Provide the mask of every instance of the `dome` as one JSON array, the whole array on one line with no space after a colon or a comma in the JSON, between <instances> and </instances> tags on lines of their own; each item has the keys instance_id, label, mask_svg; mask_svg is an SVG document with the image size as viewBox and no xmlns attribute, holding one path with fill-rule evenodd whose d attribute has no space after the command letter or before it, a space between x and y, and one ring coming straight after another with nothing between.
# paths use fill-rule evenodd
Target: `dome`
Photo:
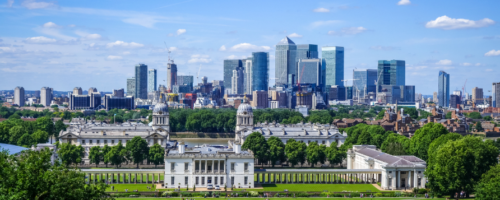
<instances>
[{"instance_id":1,"label":"dome","mask_svg":"<svg viewBox=\"0 0 500 200\"><path fill-rule=\"evenodd\" d=\"M239 105L237 112L237 114L241 114L245 115L248 114L252 114L253 112L252 107L247 103L243 103Z\"/></svg>"},{"instance_id":2,"label":"dome","mask_svg":"<svg viewBox=\"0 0 500 200\"><path fill-rule=\"evenodd\" d=\"M153 114L167 114L168 112L168 106L164 103L158 103L154 106L153 110Z\"/></svg>"}]
</instances>

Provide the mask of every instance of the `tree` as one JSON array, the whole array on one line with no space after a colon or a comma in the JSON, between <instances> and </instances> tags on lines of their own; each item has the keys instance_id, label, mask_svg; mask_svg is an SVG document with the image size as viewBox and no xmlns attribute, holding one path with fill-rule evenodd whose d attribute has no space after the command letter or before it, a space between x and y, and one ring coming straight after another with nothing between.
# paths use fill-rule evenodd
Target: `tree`
<instances>
[{"instance_id":1,"label":"tree","mask_svg":"<svg viewBox=\"0 0 500 200\"><path fill-rule=\"evenodd\" d=\"M468 114L468 117L474 119L482 119L482 117L480 113L478 112L472 112Z\"/></svg>"},{"instance_id":2,"label":"tree","mask_svg":"<svg viewBox=\"0 0 500 200\"><path fill-rule=\"evenodd\" d=\"M267 140L267 141L269 148L269 150L268 157L271 162L272 167L274 167L275 163L278 161L283 162L286 160L285 153L285 145L278 137L272 136Z\"/></svg>"},{"instance_id":3,"label":"tree","mask_svg":"<svg viewBox=\"0 0 500 200\"><path fill-rule=\"evenodd\" d=\"M488 171L482 175L481 179L475 188L476 190L475 195L475 199L480 200L491 200L500 199L500 175L499 177L500 171L500 165L497 165L493 167Z\"/></svg>"},{"instance_id":4,"label":"tree","mask_svg":"<svg viewBox=\"0 0 500 200\"><path fill-rule=\"evenodd\" d=\"M109 158L108 154L111 150L111 146L110 148L107 144L105 144L102 149L103 162L106 166L106 168L108 167L108 163L110 163L110 156Z\"/></svg>"},{"instance_id":5,"label":"tree","mask_svg":"<svg viewBox=\"0 0 500 200\"><path fill-rule=\"evenodd\" d=\"M308 146L306 151L307 153L306 157L308 162L314 167L314 166L317 162L324 163L324 162L326 158L324 150L324 147L320 147L316 142L310 142ZM322 146L324 146L323 144Z\"/></svg>"},{"instance_id":6,"label":"tree","mask_svg":"<svg viewBox=\"0 0 500 200\"><path fill-rule=\"evenodd\" d=\"M252 151L254 155L257 160L263 162L267 160L269 146L264 137L261 133L257 132L253 132L246 138L244 143L242 146L243 149L248 149Z\"/></svg>"},{"instance_id":7,"label":"tree","mask_svg":"<svg viewBox=\"0 0 500 200\"><path fill-rule=\"evenodd\" d=\"M81 159L84 152L84 148L80 145L79 146L73 145L69 143L64 143L59 146L58 155L59 157L66 166L73 164L77 165L75 164L81 163Z\"/></svg>"},{"instance_id":8,"label":"tree","mask_svg":"<svg viewBox=\"0 0 500 200\"><path fill-rule=\"evenodd\" d=\"M50 136L54 135L54 124L52 120L48 117L41 117L36 119L36 125L38 130L42 130L48 133L49 137Z\"/></svg>"},{"instance_id":9,"label":"tree","mask_svg":"<svg viewBox=\"0 0 500 200\"><path fill-rule=\"evenodd\" d=\"M448 133L448 130L442 124L438 123L433 123L431 122L418 129L413 136L410 141L409 153L410 153L415 156L424 160L425 161L427 161L428 157L428 152L429 146L433 140L439 137Z\"/></svg>"},{"instance_id":10,"label":"tree","mask_svg":"<svg viewBox=\"0 0 500 200\"><path fill-rule=\"evenodd\" d=\"M303 164L305 162L305 158L307 146L305 143L296 141L293 139L289 139L286 144L285 147L285 154L289 163L292 165L291 168L299 163Z\"/></svg>"},{"instance_id":11,"label":"tree","mask_svg":"<svg viewBox=\"0 0 500 200\"><path fill-rule=\"evenodd\" d=\"M136 136L126 144L126 148L130 153L132 160L137 166L138 169L139 167L139 163L143 163L144 159L148 158L148 154L149 148L148 150L148 145L145 139L143 139L139 136Z\"/></svg>"},{"instance_id":12,"label":"tree","mask_svg":"<svg viewBox=\"0 0 500 200\"><path fill-rule=\"evenodd\" d=\"M479 122L476 122L476 123L475 127L476 131L480 132L485 130L483 129L482 126L481 122L477 121Z\"/></svg>"},{"instance_id":13,"label":"tree","mask_svg":"<svg viewBox=\"0 0 500 200\"><path fill-rule=\"evenodd\" d=\"M10 137L9 138L9 143L12 144L17 145L18 141L25 132L22 126L12 126L14 127L10 128L9 133Z\"/></svg>"},{"instance_id":14,"label":"tree","mask_svg":"<svg viewBox=\"0 0 500 200\"><path fill-rule=\"evenodd\" d=\"M341 151L337 146L338 144L335 142L334 142L330 144L330 147L326 148L325 154L326 154L327 159L332 165L335 164L341 164L343 160L346 156L346 152Z\"/></svg>"},{"instance_id":15,"label":"tree","mask_svg":"<svg viewBox=\"0 0 500 200\"><path fill-rule=\"evenodd\" d=\"M118 144L112 147L111 148L111 149L106 155L110 163L114 165L118 168L122 163L126 161L127 153L127 152L126 148L122 145L121 141L119 141Z\"/></svg>"},{"instance_id":16,"label":"tree","mask_svg":"<svg viewBox=\"0 0 500 200\"><path fill-rule=\"evenodd\" d=\"M61 131L66 131L67 126L63 123L62 119L57 121L56 120L55 126L55 130L54 135L56 139L57 140Z\"/></svg>"},{"instance_id":17,"label":"tree","mask_svg":"<svg viewBox=\"0 0 500 200\"><path fill-rule=\"evenodd\" d=\"M390 154L391 155L406 155L406 153L402 144L397 142L392 142L394 143L389 143L389 144L386 149L386 153Z\"/></svg>"},{"instance_id":18,"label":"tree","mask_svg":"<svg viewBox=\"0 0 500 200\"><path fill-rule=\"evenodd\" d=\"M382 144L381 146L381 150L386 153L387 153L391 154L387 151L391 148L387 148L392 144L394 144L396 143L400 144L403 149L405 155L408 155L409 149L410 140L406 137L398 134L390 134ZM400 151L400 153L404 153L402 152ZM392 149L391 151L393 151Z\"/></svg>"},{"instance_id":19,"label":"tree","mask_svg":"<svg viewBox=\"0 0 500 200\"><path fill-rule=\"evenodd\" d=\"M158 144L154 144L149 150L149 160L155 164L155 168L158 166L156 165L163 164L164 162L164 158L165 152L164 148L163 148Z\"/></svg>"},{"instance_id":20,"label":"tree","mask_svg":"<svg viewBox=\"0 0 500 200\"><path fill-rule=\"evenodd\" d=\"M490 116L486 116L482 118L484 119L482 120L490 121L494 119Z\"/></svg>"},{"instance_id":21,"label":"tree","mask_svg":"<svg viewBox=\"0 0 500 200\"><path fill-rule=\"evenodd\" d=\"M37 130L36 132L31 135L33 143L37 144L40 143L46 143L48 140L49 135L48 134L46 131L41 130Z\"/></svg>"},{"instance_id":22,"label":"tree","mask_svg":"<svg viewBox=\"0 0 500 200\"><path fill-rule=\"evenodd\" d=\"M19 139L17 143L18 146L30 147L33 143L33 141L31 135L28 133L24 133Z\"/></svg>"},{"instance_id":23,"label":"tree","mask_svg":"<svg viewBox=\"0 0 500 200\"><path fill-rule=\"evenodd\" d=\"M376 120L378 120L383 119L383 118L385 114L385 109L382 109L377 115Z\"/></svg>"},{"instance_id":24,"label":"tree","mask_svg":"<svg viewBox=\"0 0 500 200\"><path fill-rule=\"evenodd\" d=\"M467 194L474 193L474 187L478 182L483 174L493 166L497 164L498 149L496 148L491 140L484 141L480 138L471 136L467 136L455 141L449 141L439 146L432 157L427 164L428 167L424 174L428 177L428 187L439 196L446 194L452 195L463 190Z\"/></svg>"},{"instance_id":25,"label":"tree","mask_svg":"<svg viewBox=\"0 0 500 200\"><path fill-rule=\"evenodd\" d=\"M101 146L93 146L90 150L89 155L90 163L95 163L97 168L99 163L103 160L103 153L100 147Z\"/></svg>"}]
</instances>

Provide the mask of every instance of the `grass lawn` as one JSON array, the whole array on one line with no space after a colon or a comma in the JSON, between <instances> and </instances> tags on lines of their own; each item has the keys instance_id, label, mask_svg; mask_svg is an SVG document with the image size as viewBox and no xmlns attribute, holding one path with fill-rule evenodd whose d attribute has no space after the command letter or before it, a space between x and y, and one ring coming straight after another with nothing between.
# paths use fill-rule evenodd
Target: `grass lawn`
<instances>
[{"instance_id":1,"label":"grass lawn","mask_svg":"<svg viewBox=\"0 0 500 200\"><path fill-rule=\"evenodd\" d=\"M325 190L336 192L348 191L357 192L366 192L368 189L372 192L376 192L380 191L373 186L374 185L368 184L263 184L263 189L247 189L247 191L284 191L286 188L290 191L317 191L321 192ZM242 190L240 189L234 189L237 190Z\"/></svg>"},{"instance_id":2,"label":"grass lawn","mask_svg":"<svg viewBox=\"0 0 500 200\"><path fill-rule=\"evenodd\" d=\"M344 199L345 200L345 198L279 198L271 197L270 200L276 199L280 199L287 200L285 199L302 200L306 200L310 199L319 200L340 200ZM421 200L425 198L414 198L408 197L394 198L396 197L391 198L377 197L376 200ZM128 200L126 199L135 200L148 200L159 199L157 198L149 198L145 197L143 198L117 198L115 199L124 200ZM262 200L266 198L249 198L243 197L237 198L231 197L231 199L236 199L255 200ZM196 200L205 200L207 199L203 198L197 197L199 198L194 198ZM445 200L445 198L435 198L432 200ZM351 198L354 199L369 199L367 198L361 198L357 197L359 198ZM176 198L170 198L173 199L181 199L178 197ZM188 199L192 199L192 198L188 197ZM226 199L224 198L219 198L220 199ZM214 198L214 199L218 199L218 198Z\"/></svg>"},{"instance_id":3,"label":"grass lawn","mask_svg":"<svg viewBox=\"0 0 500 200\"><path fill-rule=\"evenodd\" d=\"M148 186L150 187L153 185L151 184L111 184L106 190L106 192L111 192L111 186L114 186L114 191L123 192L125 192L125 189L128 189L130 193L131 192L135 190L142 191L153 191L155 190L155 186L151 187L153 188L152 190L148 190L147 188Z\"/></svg>"}]
</instances>

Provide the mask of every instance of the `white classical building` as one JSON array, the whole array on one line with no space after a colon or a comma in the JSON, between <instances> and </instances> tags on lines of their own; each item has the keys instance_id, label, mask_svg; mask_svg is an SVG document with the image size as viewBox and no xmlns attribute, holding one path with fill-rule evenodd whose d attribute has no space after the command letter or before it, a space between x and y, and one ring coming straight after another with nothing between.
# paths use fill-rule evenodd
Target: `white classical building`
<instances>
[{"instance_id":1,"label":"white classical building","mask_svg":"<svg viewBox=\"0 0 500 200\"><path fill-rule=\"evenodd\" d=\"M155 144L159 144L163 147L166 147L169 140L169 134L170 130L169 125L169 117L168 106L162 102L157 104L156 104L153 110L153 120L150 125L134 122L126 122L119 124L114 124L96 123L92 121L85 122L83 119L73 119L72 122L66 131L61 131L59 139L60 143L69 143L82 146L85 150L83 161L87 164L89 164L88 156L91 147L96 146L102 147L105 145L112 146L116 145L120 142L125 146L128 141L137 136L139 136L147 141L149 147Z\"/></svg>"},{"instance_id":2,"label":"white classical building","mask_svg":"<svg viewBox=\"0 0 500 200\"><path fill-rule=\"evenodd\" d=\"M389 189L393 190L398 189L425 188L426 178L424 172L426 168L426 162L414 156L395 156L384 153L376 149L376 146L372 145L354 145L353 148L348 150L347 154L347 170L362 169L376 169L380 170L376 179L380 181L382 189Z\"/></svg>"},{"instance_id":3,"label":"white classical building","mask_svg":"<svg viewBox=\"0 0 500 200\"><path fill-rule=\"evenodd\" d=\"M165 188L183 188L196 186L198 188L206 188L209 183L214 186L219 185L222 189L225 185L229 188L233 186L237 188L254 188L254 156L250 153L246 151L241 151L241 145L236 143L231 150L209 147L202 147L189 150L185 149L185 145L180 143L176 151L171 150L166 153L165 160Z\"/></svg>"},{"instance_id":4,"label":"white classical building","mask_svg":"<svg viewBox=\"0 0 500 200\"><path fill-rule=\"evenodd\" d=\"M340 133L336 126L328 124L322 124L302 123L288 125L276 123L258 123L254 125L253 118L253 111L251 106L245 101L238 107L237 114L237 120L235 129L236 135L235 141L237 141L243 144L246 137L254 132L259 132L267 139L272 136L280 138L284 144L290 139L294 139L297 141L301 141L307 144L311 142L316 142L319 144L324 144L328 146L334 142L336 142L338 147L342 145L347 137L347 133Z\"/></svg>"}]
</instances>

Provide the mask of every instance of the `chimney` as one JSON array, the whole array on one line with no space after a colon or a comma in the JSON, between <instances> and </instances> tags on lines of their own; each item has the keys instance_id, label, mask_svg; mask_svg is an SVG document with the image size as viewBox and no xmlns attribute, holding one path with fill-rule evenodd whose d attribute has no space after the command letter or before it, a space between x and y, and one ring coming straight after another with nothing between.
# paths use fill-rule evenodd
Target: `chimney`
<instances>
[{"instance_id":1,"label":"chimney","mask_svg":"<svg viewBox=\"0 0 500 200\"><path fill-rule=\"evenodd\" d=\"M179 153L184 154L185 152L185 146L184 142L180 142L178 145L178 149Z\"/></svg>"},{"instance_id":2,"label":"chimney","mask_svg":"<svg viewBox=\"0 0 500 200\"><path fill-rule=\"evenodd\" d=\"M235 154L240 154L241 152L241 145L238 141L236 142L235 142L233 146L233 151L234 149Z\"/></svg>"},{"instance_id":3,"label":"chimney","mask_svg":"<svg viewBox=\"0 0 500 200\"><path fill-rule=\"evenodd\" d=\"M401 108L401 115L402 117L404 113L404 109L402 108Z\"/></svg>"}]
</instances>

